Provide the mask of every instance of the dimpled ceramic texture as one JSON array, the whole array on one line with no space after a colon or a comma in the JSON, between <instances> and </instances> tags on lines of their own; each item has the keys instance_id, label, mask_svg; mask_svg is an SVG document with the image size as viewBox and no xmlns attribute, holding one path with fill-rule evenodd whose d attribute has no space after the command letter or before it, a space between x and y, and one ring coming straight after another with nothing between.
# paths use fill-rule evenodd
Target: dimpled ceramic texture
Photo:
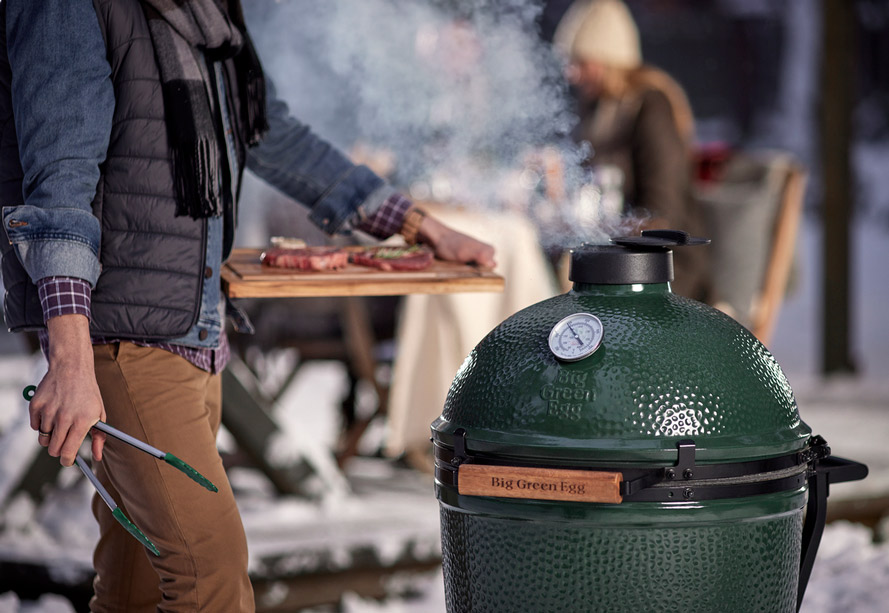
<instances>
[{"instance_id":1,"label":"dimpled ceramic texture","mask_svg":"<svg viewBox=\"0 0 889 613\"><path fill-rule=\"evenodd\" d=\"M443 506L441 516L446 601L448 613L570 613L574 612L629 613L663 612L668 613L788 613L795 612L802 513L725 525L604 527L584 522L564 523L535 522L468 515Z\"/></svg>"},{"instance_id":2,"label":"dimpled ceramic texture","mask_svg":"<svg viewBox=\"0 0 889 613\"><path fill-rule=\"evenodd\" d=\"M705 305L673 295L665 283L640 286L576 286L575 291L536 304L507 319L474 348L454 380L441 417L432 425L437 440L452 445L456 429L464 429L468 453L486 453L509 465L511 459L582 468L675 465L678 440L694 439L697 463L731 462L783 455L803 448L811 433L799 417L794 396L780 368L766 349L738 323ZM446 599L449 613L644 612L662 611L791 613L795 610L805 489L738 499L657 503L593 504L463 496L438 481L436 491L440 502ZM559 362L548 348L547 337L555 322L574 312L590 312L603 322L604 336L601 347L590 357L575 363Z\"/></svg>"},{"instance_id":3,"label":"dimpled ceramic texture","mask_svg":"<svg viewBox=\"0 0 889 613\"><path fill-rule=\"evenodd\" d=\"M470 354L454 379L441 417L432 427L447 436L459 427L467 430L469 449L505 446L507 451L542 457L553 455L592 460L668 460L675 457L676 441L687 438L695 439L699 459L718 461L768 457L801 448L812 432L800 419L791 388L773 356L748 331L726 315L707 306L672 294L666 284L635 286L588 286L587 291L575 291L538 303L510 317L485 337ZM590 312L602 321L604 334L601 346L592 356L578 362L559 362L547 346L549 332L561 318L576 312Z\"/></svg>"}]
</instances>

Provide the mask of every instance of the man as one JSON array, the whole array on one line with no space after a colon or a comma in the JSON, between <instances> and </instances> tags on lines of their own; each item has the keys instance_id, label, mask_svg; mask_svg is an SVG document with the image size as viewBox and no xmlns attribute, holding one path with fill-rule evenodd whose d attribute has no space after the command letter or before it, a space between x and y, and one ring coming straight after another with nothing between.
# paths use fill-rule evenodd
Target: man
<instances>
[{"instance_id":1,"label":"man","mask_svg":"<svg viewBox=\"0 0 889 613\"><path fill-rule=\"evenodd\" d=\"M68 467L92 425L103 419L152 445L185 458L219 487L217 494L203 491L175 471L124 445L105 445L102 434L91 433L97 475L125 512L160 549L160 557L151 556L117 524L99 500L93 503L101 534L94 558L97 573L93 611L253 611L253 596L246 570L246 542L235 502L215 446L221 408L219 375L229 355L220 305L219 269L231 248L237 216L237 193L244 166L312 209L310 218L329 234L355 227L381 238L397 232L429 245L440 258L493 266L493 249L428 217L367 169L355 166L293 118L266 81L244 25L239 0L6 0L0 6L2 49L0 60L0 200L7 240L2 247L6 321L12 330L39 329L49 368L30 405L31 423L42 445Z\"/></svg>"}]
</instances>

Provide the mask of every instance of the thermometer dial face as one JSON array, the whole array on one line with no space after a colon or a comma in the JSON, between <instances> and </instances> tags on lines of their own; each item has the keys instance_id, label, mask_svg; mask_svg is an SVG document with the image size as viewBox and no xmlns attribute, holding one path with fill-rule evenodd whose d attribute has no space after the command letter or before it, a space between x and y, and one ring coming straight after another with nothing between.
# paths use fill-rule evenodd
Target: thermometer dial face
<instances>
[{"instance_id":1,"label":"thermometer dial face","mask_svg":"<svg viewBox=\"0 0 889 613\"><path fill-rule=\"evenodd\" d=\"M599 347L603 338L603 327L601 321L594 315L587 313L575 313L564 318L555 325L549 335L549 346L554 355L561 360L571 362L581 360L593 354Z\"/></svg>"}]
</instances>

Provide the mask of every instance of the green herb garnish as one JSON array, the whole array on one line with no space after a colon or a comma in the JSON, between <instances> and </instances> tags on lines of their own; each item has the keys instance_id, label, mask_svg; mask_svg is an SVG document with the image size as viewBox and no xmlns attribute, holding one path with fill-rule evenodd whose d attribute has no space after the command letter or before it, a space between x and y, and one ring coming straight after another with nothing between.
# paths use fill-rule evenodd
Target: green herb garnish
<instances>
[{"instance_id":1,"label":"green herb garnish","mask_svg":"<svg viewBox=\"0 0 889 613\"><path fill-rule=\"evenodd\" d=\"M408 248L388 247L379 248L374 254L374 257L382 259L396 259L409 254L418 252L421 248L420 245L414 245Z\"/></svg>"}]
</instances>

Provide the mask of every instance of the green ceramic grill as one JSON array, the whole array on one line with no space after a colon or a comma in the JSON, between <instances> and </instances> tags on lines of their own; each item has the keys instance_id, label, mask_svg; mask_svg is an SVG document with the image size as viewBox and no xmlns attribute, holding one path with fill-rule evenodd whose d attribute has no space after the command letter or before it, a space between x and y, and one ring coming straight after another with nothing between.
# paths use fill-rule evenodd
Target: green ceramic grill
<instances>
[{"instance_id":1,"label":"green ceramic grill","mask_svg":"<svg viewBox=\"0 0 889 613\"><path fill-rule=\"evenodd\" d=\"M488 334L467 357L451 386L441 417L432 424L447 606L450 613L639 612L655 611L791 613L799 608L823 528L829 483L865 478L864 465L832 456L826 442L801 421L792 390L774 357L745 328L721 312L671 293L672 250L707 242L676 231L656 231L602 245L584 245L572 251L571 291L519 311Z\"/></svg>"}]
</instances>

